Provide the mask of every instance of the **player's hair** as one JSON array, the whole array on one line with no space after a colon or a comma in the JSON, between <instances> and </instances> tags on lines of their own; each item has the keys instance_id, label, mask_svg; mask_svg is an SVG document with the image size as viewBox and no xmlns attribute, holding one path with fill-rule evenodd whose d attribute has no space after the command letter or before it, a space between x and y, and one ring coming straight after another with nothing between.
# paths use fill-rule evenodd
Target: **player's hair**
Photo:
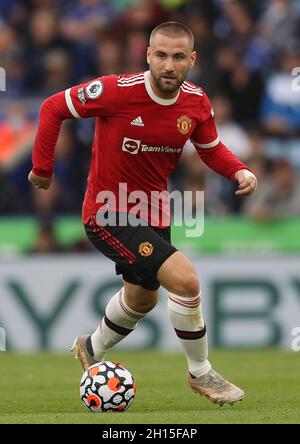
<instances>
[{"instance_id":1,"label":"player's hair","mask_svg":"<svg viewBox=\"0 0 300 444\"><path fill-rule=\"evenodd\" d=\"M182 36L187 36L190 41L192 50L193 50L194 46L194 37L192 31L185 25L179 22L173 21L169 21L160 24L152 30L150 37L149 43L151 47L151 42L154 35L159 32L160 33L166 36L174 38Z\"/></svg>"}]
</instances>

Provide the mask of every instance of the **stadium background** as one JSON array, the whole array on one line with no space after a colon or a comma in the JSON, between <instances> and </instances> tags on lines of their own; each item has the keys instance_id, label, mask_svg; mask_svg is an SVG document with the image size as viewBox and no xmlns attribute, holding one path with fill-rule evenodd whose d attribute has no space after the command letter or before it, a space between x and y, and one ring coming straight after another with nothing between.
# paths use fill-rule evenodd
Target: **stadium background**
<instances>
[{"instance_id":1,"label":"stadium background","mask_svg":"<svg viewBox=\"0 0 300 444\"><path fill-rule=\"evenodd\" d=\"M208 1L129 0L119 1L84 0L72 1L48 0L0 0L0 66L6 71L5 91L1 91L0 126L0 273L1 301L0 326L6 330L8 349L26 351L42 348L66 349L73 336L82 331L90 331L97 323L106 299L120 282L114 275L112 265L96 254L83 235L80 214L89 164L93 131L93 119L65 122L57 146L55 181L47 193L31 188L26 179L31 166L31 151L36 130L39 107L43 99L74 84L108 73L134 72L146 69L145 58L149 31L163 20L180 20L192 28L198 57L195 68L190 72L189 79L204 87L214 105L221 140L253 169L259 180L259 187L255 195L247 199L237 199L234 194L234 185L209 170L201 163L194 149L187 149L170 183L170 190L205 190L205 234L198 238L184 236L184 227L173 227L173 242L194 260L203 283L203 295L212 346L291 346L294 328L299 325L300 293L299 257L300 253L300 92L293 88L293 68L300 66L300 2L287 0L251 1L212 0ZM165 324L165 297L160 305L142 324L140 333L127 340L123 346L160 346L167 349L178 346L170 327Z\"/></svg>"}]
</instances>

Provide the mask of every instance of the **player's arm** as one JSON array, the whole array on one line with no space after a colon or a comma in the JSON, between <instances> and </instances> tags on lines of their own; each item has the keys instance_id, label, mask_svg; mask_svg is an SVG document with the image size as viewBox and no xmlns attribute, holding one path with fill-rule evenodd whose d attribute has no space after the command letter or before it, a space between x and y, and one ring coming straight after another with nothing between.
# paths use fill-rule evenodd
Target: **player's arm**
<instances>
[{"instance_id":1,"label":"player's arm","mask_svg":"<svg viewBox=\"0 0 300 444\"><path fill-rule=\"evenodd\" d=\"M195 147L202 161L210 168L219 174L224 176L238 184L239 189L234 193L238 195L248 195L255 191L257 184L257 180L255 176L246 165L237 158L219 139L216 127L214 114L207 97L206 100L206 104L208 109L207 118L198 125L191 136L191 140Z\"/></svg>"},{"instance_id":2,"label":"player's arm","mask_svg":"<svg viewBox=\"0 0 300 444\"><path fill-rule=\"evenodd\" d=\"M35 187L45 189L50 188L54 167L54 160L55 148L59 134L62 122L66 119L85 118L101 116L107 116L114 113L117 106L117 93L116 76L105 76L82 85L78 85L56 94L44 100L40 108L38 128L33 150L32 157L33 168L29 174L28 179Z\"/></svg>"}]
</instances>

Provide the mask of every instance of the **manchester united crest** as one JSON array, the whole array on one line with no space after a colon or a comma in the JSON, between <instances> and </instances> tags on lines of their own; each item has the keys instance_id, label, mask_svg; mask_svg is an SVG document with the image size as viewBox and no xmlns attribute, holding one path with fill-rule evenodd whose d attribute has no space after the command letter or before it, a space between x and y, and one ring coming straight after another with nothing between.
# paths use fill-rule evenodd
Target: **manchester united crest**
<instances>
[{"instance_id":1,"label":"manchester united crest","mask_svg":"<svg viewBox=\"0 0 300 444\"><path fill-rule=\"evenodd\" d=\"M192 125L192 121L188 116L184 115L177 119L177 127L180 133L184 134L184 135L189 133L190 130Z\"/></svg>"},{"instance_id":2,"label":"manchester united crest","mask_svg":"<svg viewBox=\"0 0 300 444\"><path fill-rule=\"evenodd\" d=\"M153 251L153 247L151 243L149 242L144 242L139 245L139 247L138 252L143 256L149 256L151 255Z\"/></svg>"}]
</instances>

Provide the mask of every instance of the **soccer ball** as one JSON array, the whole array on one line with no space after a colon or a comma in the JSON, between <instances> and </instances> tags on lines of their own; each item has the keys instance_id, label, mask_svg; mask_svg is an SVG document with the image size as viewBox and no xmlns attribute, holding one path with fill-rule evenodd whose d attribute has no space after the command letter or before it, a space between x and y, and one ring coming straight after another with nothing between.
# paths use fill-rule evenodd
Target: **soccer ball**
<instances>
[{"instance_id":1,"label":"soccer ball","mask_svg":"<svg viewBox=\"0 0 300 444\"><path fill-rule=\"evenodd\" d=\"M136 390L136 385L132 375L124 366L119 363L107 361L103 361L90 366L84 373L80 382L80 396L83 403L87 408L93 412L101 413L102 412L108 412L123 411L129 408L134 399Z\"/></svg>"}]
</instances>

